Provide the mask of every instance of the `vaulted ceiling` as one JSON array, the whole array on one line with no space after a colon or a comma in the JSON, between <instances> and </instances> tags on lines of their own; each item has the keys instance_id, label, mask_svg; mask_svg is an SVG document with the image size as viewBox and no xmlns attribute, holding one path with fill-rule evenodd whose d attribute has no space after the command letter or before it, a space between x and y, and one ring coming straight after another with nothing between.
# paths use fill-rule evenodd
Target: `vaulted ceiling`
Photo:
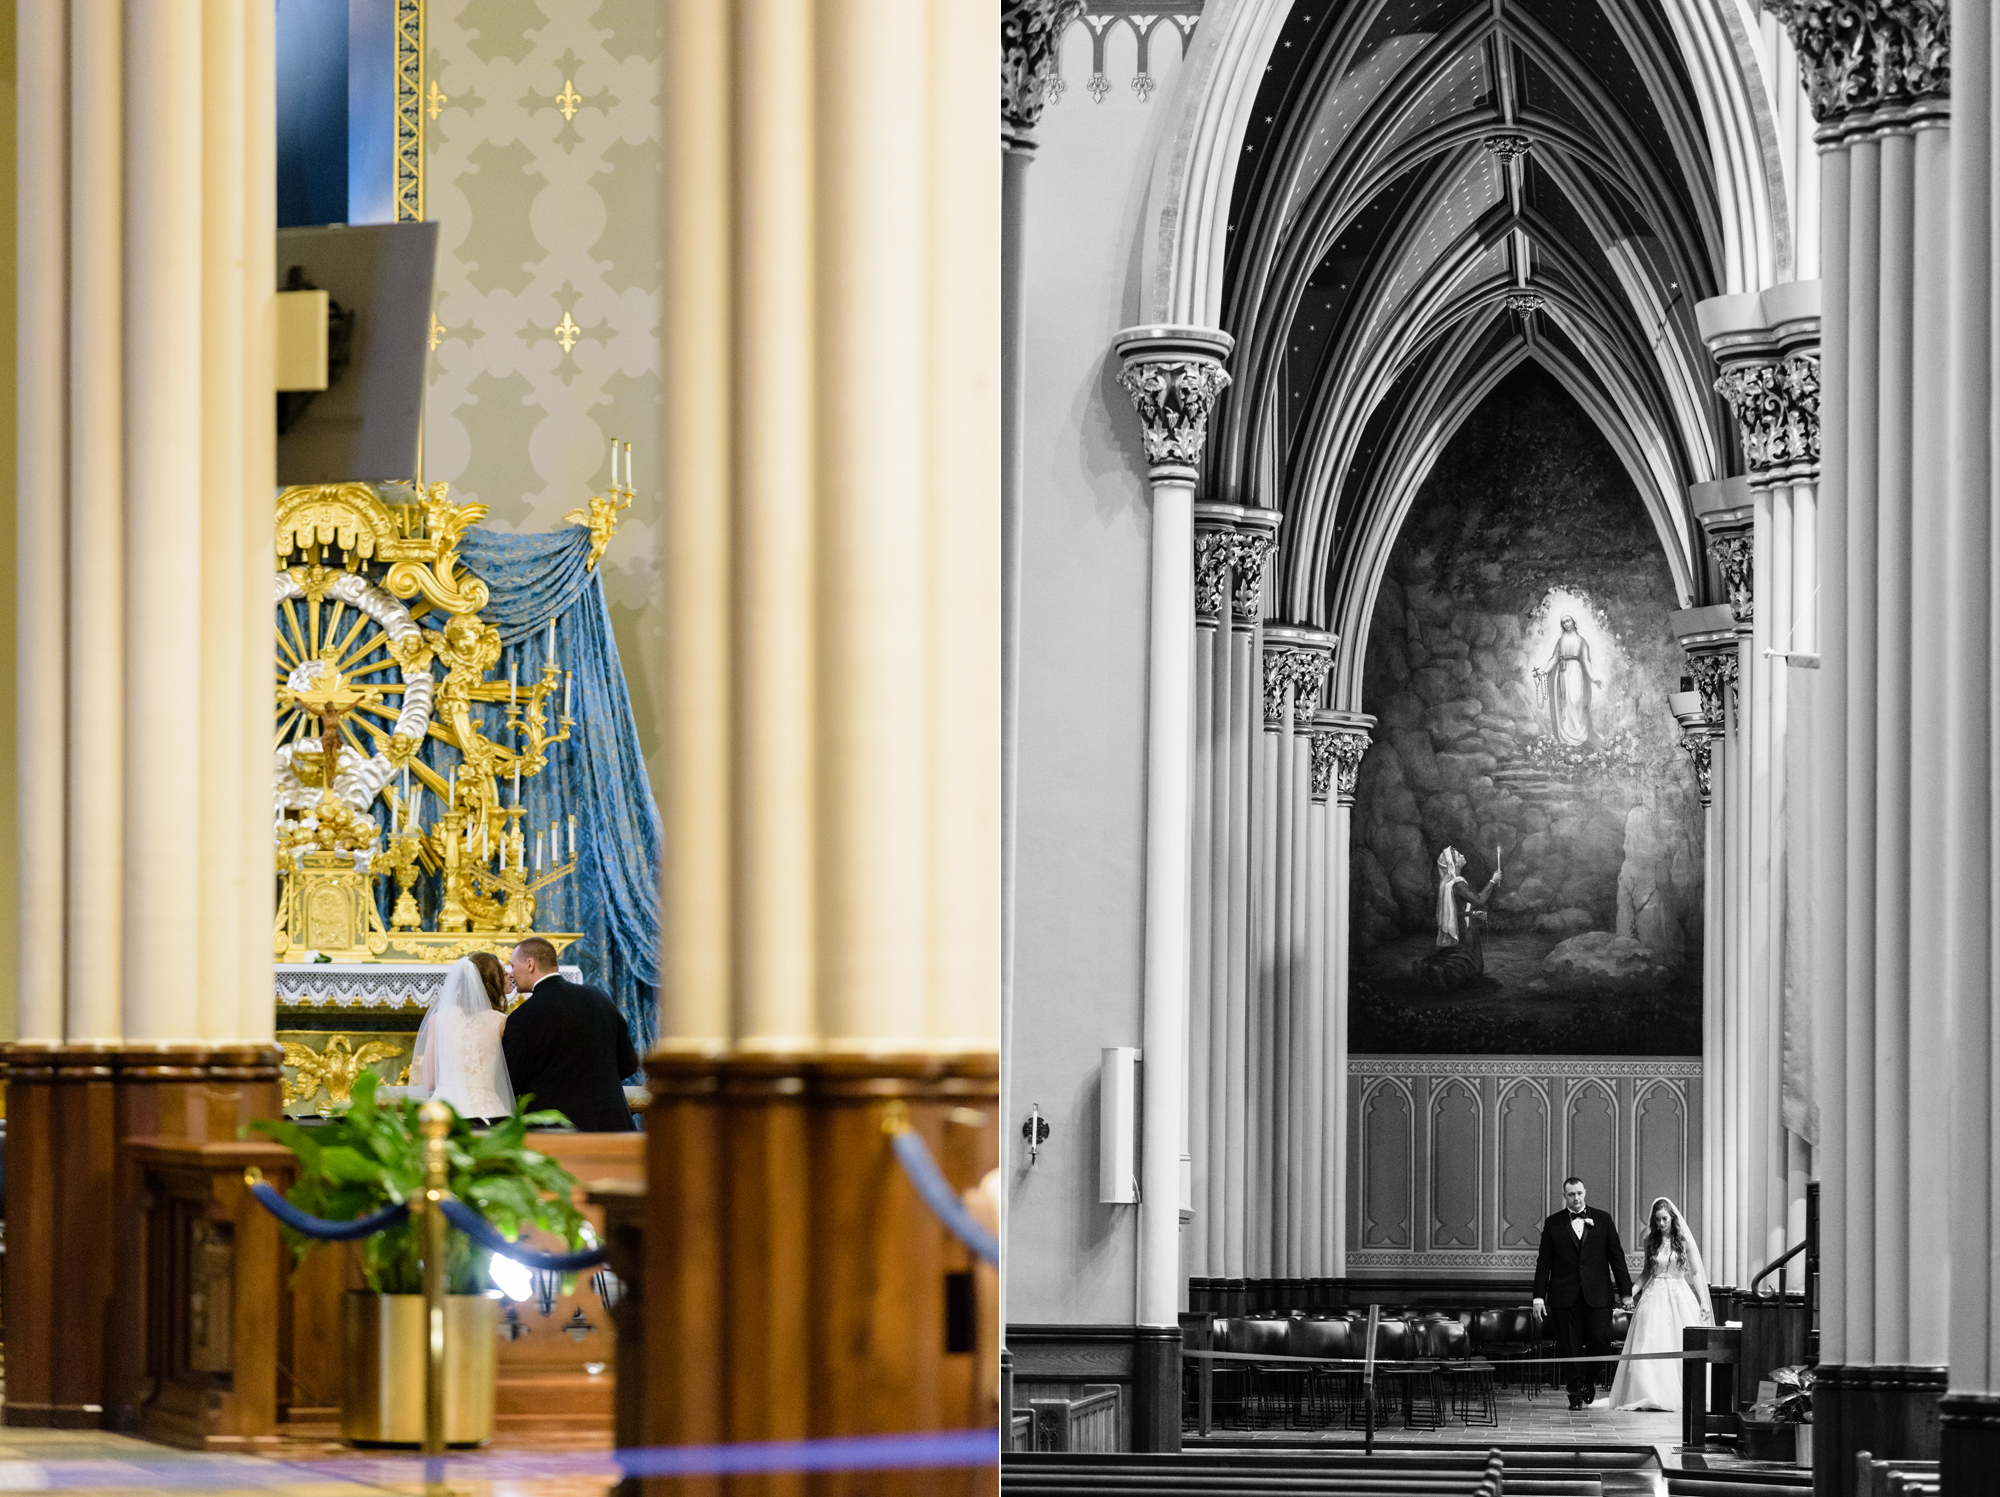
<instances>
[{"instance_id":1,"label":"vaulted ceiling","mask_svg":"<svg viewBox=\"0 0 2000 1497\"><path fill-rule=\"evenodd\" d=\"M1237 338L1232 387L1210 448L1217 497L1285 511L1280 609L1289 617L1337 628L1366 618L1383 560L1417 487L1452 430L1507 371L1528 357L1543 363L1598 422L1647 501L1684 601L1700 587L1697 532L1687 509L1686 486L1725 472L1723 413L1713 393L1692 307L1716 292L1721 233L1697 104L1657 0L1295 0L1263 81L1235 181L1224 324Z\"/></svg>"}]
</instances>

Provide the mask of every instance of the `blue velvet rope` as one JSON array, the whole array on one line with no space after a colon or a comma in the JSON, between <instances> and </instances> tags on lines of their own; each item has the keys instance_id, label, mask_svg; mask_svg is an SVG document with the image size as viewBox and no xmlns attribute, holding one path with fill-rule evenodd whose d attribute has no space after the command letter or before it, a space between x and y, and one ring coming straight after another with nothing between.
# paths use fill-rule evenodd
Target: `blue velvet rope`
<instances>
[{"instance_id":1,"label":"blue velvet rope","mask_svg":"<svg viewBox=\"0 0 2000 1497\"><path fill-rule=\"evenodd\" d=\"M254 1183L249 1188L257 1200L284 1224L308 1236L325 1241L344 1241L357 1240L400 1225L409 1216L409 1207L403 1203L396 1203L372 1215L346 1222L330 1221L302 1212L284 1199L275 1188L266 1183Z\"/></svg>"},{"instance_id":2,"label":"blue velvet rope","mask_svg":"<svg viewBox=\"0 0 2000 1497\"><path fill-rule=\"evenodd\" d=\"M893 1136L892 1143L903 1169L920 1196L944 1225L971 1251L986 1262L997 1264L999 1255L998 1238L973 1217L937 1167L921 1137L914 1130L903 1130Z\"/></svg>"},{"instance_id":3,"label":"blue velvet rope","mask_svg":"<svg viewBox=\"0 0 2000 1497\"><path fill-rule=\"evenodd\" d=\"M481 1246L533 1269L548 1272L569 1273L601 1265L607 1256L601 1247L570 1254L545 1253L507 1239L472 1208L456 1198L447 1197L442 1205L448 1219Z\"/></svg>"}]
</instances>

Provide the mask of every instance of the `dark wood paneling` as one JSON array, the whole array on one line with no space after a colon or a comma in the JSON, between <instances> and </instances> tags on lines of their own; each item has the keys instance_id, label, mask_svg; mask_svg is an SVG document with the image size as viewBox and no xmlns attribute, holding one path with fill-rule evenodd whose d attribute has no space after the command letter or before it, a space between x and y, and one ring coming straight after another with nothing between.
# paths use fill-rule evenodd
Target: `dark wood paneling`
<instances>
[{"instance_id":1,"label":"dark wood paneling","mask_svg":"<svg viewBox=\"0 0 2000 1497\"><path fill-rule=\"evenodd\" d=\"M647 1443L696 1443L962 1428L992 1422L991 1380L976 1376L974 1359L998 1354L991 1345L955 1355L945 1349L945 1275L969 1268L969 1255L932 1216L901 1173L883 1126L893 1106L922 1137L956 1189L971 1188L997 1160L997 1056L798 1057L657 1055L649 1059L648 1183L642 1253L646 1305L644 1397L638 1420ZM674 1484L675 1497L684 1492L969 1493L995 1490L997 1472L870 1473Z\"/></svg>"},{"instance_id":2,"label":"dark wood paneling","mask_svg":"<svg viewBox=\"0 0 2000 1497\"><path fill-rule=\"evenodd\" d=\"M1814 1476L1816 1497L1852 1497L1856 1490L1855 1455L1865 1449L1879 1459L1939 1460L1942 1452L1941 1400L1946 1390L1946 1369L1939 1367L1822 1365L1814 1391Z\"/></svg>"},{"instance_id":3,"label":"dark wood paneling","mask_svg":"<svg viewBox=\"0 0 2000 1497\"><path fill-rule=\"evenodd\" d=\"M143 1247L137 1167L121 1156L118 1141L136 1135L204 1141L233 1138L239 1124L278 1111L277 1050L253 1046L13 1046L7 1047L10 1251L6 1258L8 1389L4 1421L21 1426L134 1428L146 1383L140 1357L143 1340L129 1329L143 1323Z\"/></svg>"},{"instance_id":4,"label":"dark wood paneling","mask_svg":"<svg viewBox=\"0 0 2000 1497\"><path fill-rule=\"evenodd\" d=\"M1941 1471L1944 1490L1956 1497L2000 1497L2000 1395L1954 1394L1941 1401L1942 1441Z\"/></svg>"}]
</instances>

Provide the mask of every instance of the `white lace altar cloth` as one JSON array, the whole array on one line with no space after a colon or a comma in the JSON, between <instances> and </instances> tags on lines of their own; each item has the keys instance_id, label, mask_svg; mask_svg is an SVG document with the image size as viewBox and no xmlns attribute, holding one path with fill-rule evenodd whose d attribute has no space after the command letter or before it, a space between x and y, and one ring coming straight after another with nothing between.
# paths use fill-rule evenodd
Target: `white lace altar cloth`
<instances>
[{"instance_id":1,"label":"white lace altar cloth","mask_svg":"<svg viewBox=\"0 0 2000 1497\"><path fill-rule=\"evenodd\" d=\"M450 965L422 963L280 963L275 966L276 1005L280 1009L424 1009L442 986ZM580 967L565 965L558 967L561 975L572 982L582 982Z\"/></svg>"}]
</instances>

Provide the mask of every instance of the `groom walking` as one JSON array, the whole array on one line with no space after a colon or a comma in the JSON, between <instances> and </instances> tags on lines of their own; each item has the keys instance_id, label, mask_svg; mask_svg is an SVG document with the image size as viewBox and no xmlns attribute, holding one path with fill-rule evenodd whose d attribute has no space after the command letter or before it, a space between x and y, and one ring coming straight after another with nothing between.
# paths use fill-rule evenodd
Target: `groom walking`
<instances>
[{"instance_id":1,"label":"groom walking","mask_svg":"<svg viewBox=\"0 0 2000 1497\"><path fill-rule=\"evenodd\" d=\"M1553 1309L1557 1359L1610 1355L1614 1301L1630 1310L1633 1286L1613 1219L1608 1213L1586 1206L1586 1186L1574 1175L1563 1182L1565 1209L1545 1219L1535 1273L1533 1308L1539 1320ZM1566 1369L1570 1409L1583 1409L1593 1398L1598 1364L1570 1361Z\"/></svg>"}]
</instances>

